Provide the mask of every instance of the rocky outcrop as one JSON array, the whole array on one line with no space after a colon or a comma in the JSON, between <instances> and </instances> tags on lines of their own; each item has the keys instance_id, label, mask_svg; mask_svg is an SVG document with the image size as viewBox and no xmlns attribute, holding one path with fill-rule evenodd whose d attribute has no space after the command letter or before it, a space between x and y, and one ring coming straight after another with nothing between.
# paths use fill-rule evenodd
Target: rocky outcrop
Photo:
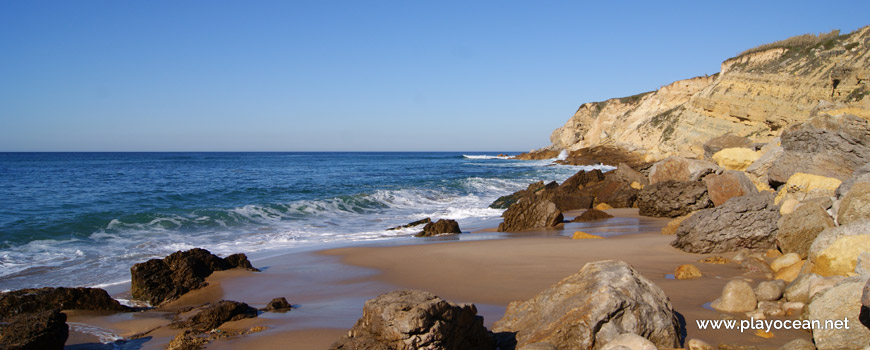
<instances>
[{"instance_id":1,"label":"rocky outcrop","mask_svg":"<svg viewBox=\"0 0 870 350\"><path fill-rule=\"evenodd\" d=\"M861 300L862 290L866 282L862 279L848 279L831 288L812 299L806 308L805 319L814 320L819 320L823 323L827 320L837 320L842 321L848 317L850 327L847 329L813 329L813 339L818 350L843 350L847 349L862 350L870 343L870 329L863 325L859 317L862 305Z\"/></svg>"},{"instance_id":2,"label":"rocky outcrop","mask_svg":"<svg viewBox=\"0 0 870 350\"><path fill-rule=\"evenodd\" d=\"M47 310L20 314L0 319L0 348L12 350L62 350L69 334L69 328L66 322L67 316L58 310Z\"/></svg>"},{"instance_id":3,"label":"rocky outcrop","mask_svg":"<svg viewBox=\"0 0 870 350\"><path fill-rule=\"evenodd\" d=\"M823 230L817 237L810 247L808 255L809 260L812 264L812 272L824 276L840 275L844 276L854 271L856 266L858 257L862 252L870 251L870 220L865 220Z\"/></svg>"},{"instance_id":4,"label":"rocky outcrop","mask_svg":"<svg viewBox=\"0 0 870 350\"><path fill-rule=\"evenodd\" d=\"M840 204L837 216L839 224L843 225L862 220L870 220L870 182L860 182L853 185L843 198Z\"/></svg>"},{"instance_id":5,"label":"rocky outcrop","mask_svg":"<svg viewBox=\"0 0 870 350\"><path fill-rule=\"evenodd\" d=\"M588 209L580 215L575 217L571 222L586 222L590 221L601 220L614 217L613 216L603 211L595 209Z\"/></svg>"},{"instance_id":6,"label":"rocky outcrop","mask_svg":"<svg viewBox=\"0 0 870 350\"><path fill-rule=\"evenodd\" d=\"M514 232L536 228L543 228L556 226L564 221L563 214L552 201L531 196L522 198L502 214L504 220L498 227L498 232Z\"/></svg>"},{"instance_id":7,"label":"rocky outcrop","mask_svg":"<svg viewBox=\"0 0 870 350\"><path fill-rule=\"evenodd\" d=\"M521 197L534 194L543 189L544 189L545 185L543 181L539 181L531 184L525 190L521 190L509 195L502 196L497 199L491 204L489 206L490 208L499 209L505 209L509 208L512 204L516 203Z\"/></svg>"},{"instance_id":8,"label":"rocky outcrop","mask_svg":"<svg viewBox=\"0 0 870 350\"><path fill-rule=\"evenodd\" d=\"M820 232L828 228L834 227L834 221L823 208L816 204L812 203L808 203L800 206L792 213L782 216L777 223L778 228L775 240L778 247L784 253L796 253L802 258L806 258L810 247Z\"/></svg>"},{"instance_id":9,"label":"rocky outcrop","mask_svg":"<svg viewBox=\"0 0 870 350\"><path fill-rule=\"evenodd\" d=\"M773 194L763 192L758 194L732 198L720 207L699 211L684 221L679 227L676 234L677 238L670 244L684 251L695 253L713 253L737 251L741 248L754 249L768 249L774 247L774 240L777 230L777 222L780 217L778 209L773 203Z\"/></svg>"},{"instance_id":10,"label":"rocky outcrop","mask_svg":"<svg viewBox=\"0 0 870 350\"><path fill-rule=\"evenodd\" d=\"M641 334L662 349L680 346L680 324L667 297L662 290L641 275L627 263L615 261L600 261L586 264L579 272L566 278L526 301L510 303L503 318L494 324L493 330L497 332L515 332L517 348L536 343L547 343L558 349L594 349L615 339L623 333Z\"/></svg>"},{"instance_id":11,"label":"rocky outcrop","mask_svg":"<svg viewBox=\"0 0 870 350\"><path fill-rule=\"evenodd\" d=\"M440 219L436 222L427 223L424 227L422 232L416 235L418 237L426 237L449 234L460 234L462 233L457 222L451 219Z\"/></svg>"},{"instance_id":12,"label":"rocky outcrop","mask_svg":"<svg viewBox=\"0 0 870 350\"><path fill-rule=\"evenodd\" d=\"M707 189L704 183L699 181L683 182L671 180L652 184L643 188L639 193L637 203L640 215L658 217L676 217L688 214L694 211L710 207L712 204L707 193Z\"/></svg>"},{"instance_id":13,"label":"rocky outcrop","mask_svg":"<svg viewBox=\"0 0 870 350\"><path fill-rule=\"evenodd\" d=\"M216 303L208 305L186 320L174 322L170 325L173 328L185 328L200 332L206 332L219 327L225 322L241 320L240 319L257 317L257 310L244 303L233 301L223 300Z\"/></svg>"},{"instance_id":14,"label":"rocky outcrop","mask_svg":"<svg viewBox=\"0 0 870 350\"><path fill-rule=\"evenodd\" d=\"M363 311L363 316L358 320L349 333L331 346L331 350L409 350L422 349L445 350L491 350L495 348L494 342L483 325L483 318L478 316L475 305L458 305L444 300L428 292L409 290L399 290L383 294L366 302Z\"/></svg>"},{"instance_id":15,"label":"rocky outcrop","mask_svg":"<svg viewBox=\"0 0 870 350\"><path fill-rule=\"evenodd\" d=\"M866 27L846 35L820 38L816 42L776 45L763 50L743 54L725 61L719 74L677 81L656 91L633 96L583 104L565 124L553 132L550 138L552 150L577 150L604 145L645 154L648 161L663 159L670 155L701 158L709 151L703 147L713 139L725 135L750 138L752 143L769 141L791 124L804 122L815 114L836 115L850 113L866 119L870 117L868 105L868 72L870 64L866 41L870 38L870 28Z\"/></svg>"},{"instance_id":16,"label":"rocky outcrop","mask_svg":"<svg viewBox=\"0 0 870 350\"><path fill-rule=\"evenodd\" d=\"M190 291L206 286L205 278L209 276L215 271L221 271L236 268L242 268L257 271L252 266L244 254L233 254L224 259L212 254L207 249L195 248L187 251L179 251L170 255L163 259L152 259L143 263L135 264L131 269L131 290L133 297L146 301L155 306L178 297Z\"/></svg>"},{"instance_id":17,"label":"rocky outcrop","mask_svg":"<svg viewBox=\"0 0 870 350\"><path fill-rule=\"evenodd\" d=\"M706 186L708 195L714 206L721 206L730 198L753 194L758 192L755 186L745 173L740 171L728 170L720 174L710 174L704 177L703 181Z\"/></svg>"},{"instance_id":18,"label":"rocky outcrop","mask_svg":"<svg viewBox=\"0 0 870 350\"><path fill-rule=\"evenodd\" d=\"M54 310L90 310L113 311L132 311L127 307L122 305L117 301L110 297L106 291L98 288L68 288L62 287L56 288L46 287L37 289L25 289L0 293L0 318L26 313L30 313Z\"/></svg>"}]
</instances>

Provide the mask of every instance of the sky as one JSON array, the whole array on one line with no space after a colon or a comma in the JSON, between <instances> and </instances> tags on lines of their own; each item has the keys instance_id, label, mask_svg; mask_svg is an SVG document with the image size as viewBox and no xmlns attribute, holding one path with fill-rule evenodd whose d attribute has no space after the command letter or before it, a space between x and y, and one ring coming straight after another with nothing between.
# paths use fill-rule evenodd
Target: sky
<instances>
[{"instance_id":1,"label":"sky","mask_svg":"<svg viewBox=\"0 0 870 350\"><path fill-rule=\"evenodd\" d=\"M718 72L721 62L751 47L796 35L841 29L845 33L870 24L870 1L844 1L828 7L817 1L634 1L159 1L13 1L0 1L0 151L524 151L549 145L549 134L568 120L582 103L652 91L677 80Z\"/></svg>"}]
</instances>

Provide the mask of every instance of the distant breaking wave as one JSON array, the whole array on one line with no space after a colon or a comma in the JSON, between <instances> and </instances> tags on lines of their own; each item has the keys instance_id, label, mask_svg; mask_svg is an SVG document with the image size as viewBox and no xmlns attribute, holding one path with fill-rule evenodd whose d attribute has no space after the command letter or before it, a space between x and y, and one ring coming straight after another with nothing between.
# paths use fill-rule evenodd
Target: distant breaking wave
<instances>
[{"instance_id":1,"label":"distant breaking wave","mask_svg":"<svg viewBox=\"0 0 870 350\"><path fill-rule=\"evenodd\" d=\"M507 156L502 156L482 155L468 155L462 154L463 158L470 159L511 159L511 157Z\"/></svg>"}]
</instances>

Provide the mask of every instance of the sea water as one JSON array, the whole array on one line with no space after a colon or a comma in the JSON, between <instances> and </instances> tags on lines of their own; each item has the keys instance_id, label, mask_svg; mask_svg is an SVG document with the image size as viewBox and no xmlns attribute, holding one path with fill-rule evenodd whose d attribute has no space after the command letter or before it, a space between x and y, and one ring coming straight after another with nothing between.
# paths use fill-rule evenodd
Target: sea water
<instances>
[{"instance_id":1,"label":"sea water","mask_svg":"<svg viewBox=\"0 0 870 350\"><path fill-rule=\"evenodd\" d=\"M199 246L220 255L242 252L255 255L283 249L407 237L419 231L421 227L398 230L386 229L428 217L456 219L464 230L496 221L504 210L487 208L495 198L519 190L536 181L561 181L585 167L554 165L553 160L518 161L483 152L435 153L0 153L0 290L50 286L104 286L129 281L129 269L133 264Z\"/></svg>"}]
</instances>

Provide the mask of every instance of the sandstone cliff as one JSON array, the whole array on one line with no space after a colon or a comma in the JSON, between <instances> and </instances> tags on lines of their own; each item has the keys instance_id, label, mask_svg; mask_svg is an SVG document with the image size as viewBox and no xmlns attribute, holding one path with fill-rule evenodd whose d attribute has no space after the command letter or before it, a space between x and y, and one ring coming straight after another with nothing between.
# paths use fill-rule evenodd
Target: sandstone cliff
<instances>
[{"instance_id":1,"label":"sandstone cliff","mask_svg":"<svg viewBox=\"0 0 870 350\"><path fill-rule=\"evenodd\" d=\"M645 155L647 161L659 160L669 155L702 158L704 153L702 145L712 138L728 134L748 137L757 142L766 142L779 135L783 128L793 123L805 121L812 115L823 113L832 115L848 113L870 120L870 86L870 25L843 36L835 32L820 36L805 35L754 49L723 62L720 73L678 81L654 91L633 96L583 104L566 124L552 132L550 151L566 149L571 151L601 146L612 147Z\"/></svg>"}]
</instances>

